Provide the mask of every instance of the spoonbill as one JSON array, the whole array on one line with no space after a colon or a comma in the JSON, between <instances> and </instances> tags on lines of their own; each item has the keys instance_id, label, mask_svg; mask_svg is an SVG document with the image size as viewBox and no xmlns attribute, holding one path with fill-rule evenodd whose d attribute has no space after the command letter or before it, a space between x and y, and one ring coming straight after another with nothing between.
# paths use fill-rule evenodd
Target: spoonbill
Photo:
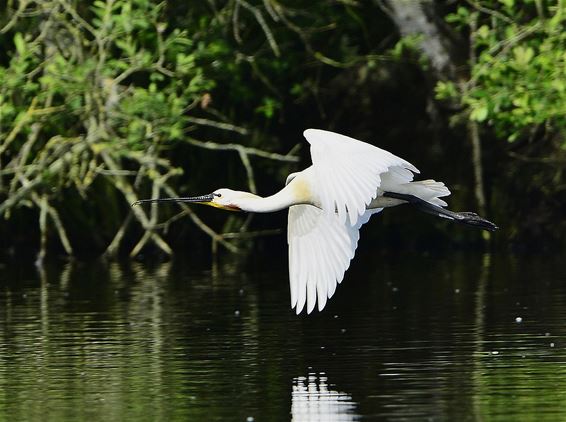
<instances>
[{"instance_id":1,"label":"spoonbill","mask_svg":"<svg viewBox=\"0 0 566 422\"><path fill-rule=\"evenodd\" d=\"M432 180L413 181L413 176L420 171L409 162L373 145L333 132L317 129L306 129L303 134L310 145L312 165L304 170L288 175L284 189L270 196L263 197L247 192L222 188L206 195L191 197L145 199L135 203L166 202L199 203L227 210L266 213L288 209L289 278L290 282L291 306L299 314L306 307L307 313L311 313L318 301L318 311L322 310L343 279L357 248L360 227L369 221L370 217L386 208L408 203L425 212L456 222L490 231L497 230L496 225L474 213L468 212L454 212L446 209L447 203L441 199L451 193L443 183Z\"/></svg>"}]
</instances>

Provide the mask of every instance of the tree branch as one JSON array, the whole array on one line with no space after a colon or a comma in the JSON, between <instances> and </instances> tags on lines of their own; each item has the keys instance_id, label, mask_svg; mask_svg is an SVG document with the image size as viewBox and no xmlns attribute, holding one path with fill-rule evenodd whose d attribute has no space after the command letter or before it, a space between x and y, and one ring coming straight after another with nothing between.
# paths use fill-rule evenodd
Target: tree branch
<instances>
[{"instance_id":1,"label":"tree branch","mask_svg":"<svg viewBox=\"0 0 566 422\"><path fill-rule=\"evenodd\" d=\"M276 153L273 153L250 147L246 147L239 144L235 144L231 143L227 144L223 144L209 141L204 142L191 138L187 138L185 141L190 144L204 149L215 150L238 151L243 150L247 154L278 161L297 163L301 158L290 153L284 155Z\"/></svg>"}]
</instances>

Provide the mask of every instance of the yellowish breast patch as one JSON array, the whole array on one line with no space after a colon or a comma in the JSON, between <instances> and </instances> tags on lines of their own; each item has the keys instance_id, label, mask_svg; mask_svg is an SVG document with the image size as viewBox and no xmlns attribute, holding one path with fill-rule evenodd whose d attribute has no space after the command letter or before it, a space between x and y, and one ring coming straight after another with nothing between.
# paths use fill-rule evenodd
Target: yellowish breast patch
<instances>
[{"instance_id":1,"label":"yellowish breast patch","mask_svg":"<svg viewBox=\"0 0 566 422\"><path fill-rule=\"evenodd\" d=\"M294 193L297 199L304 202L310 202L312 198L311 189L310 184L305 180L303 178L297 177L291 183Z\"/></svg>"}]
</instances>

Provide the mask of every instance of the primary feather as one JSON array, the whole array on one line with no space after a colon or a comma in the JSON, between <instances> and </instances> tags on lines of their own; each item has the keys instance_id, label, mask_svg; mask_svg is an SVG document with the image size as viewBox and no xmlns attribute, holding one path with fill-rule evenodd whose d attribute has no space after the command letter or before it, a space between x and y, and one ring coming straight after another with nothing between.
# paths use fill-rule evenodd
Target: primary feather
<instances>
[{"instance_id":1,"label":"primary feather","mask_svg":"<svg viewBox=\"0 0 566 422\"><path fill-rule=\"evenodd\" d=\"M334 294L337 284L341 282L357 247L360 227L368 221L371 215L382 210L380 209L369 210L359 217L355 225L351 225L347 222L342 223L336 213L326 213L313 205L296 205L289 208L288 221L289 267L291 298L291 306L296 309L298 315L307 304L307 313L312 313L318 298L318 307L319 311L324 308L327 300Z\"/></svg>"},{"instance_id":2,"label":"primary feather","mask_svg":"<svg viewBox=\"0 0 566 422\"><path fill-rule=\"evenodd\" d=\"M381 175L389 171L390 167L397 167L406 171L418 173L418 169L408 162L386 151L374 146L337 133L316 129L306 129L304 135L311 146L311 154L315 175L316 191L320 198L322 209L328 213L337 212L340 222L344 223L348 219L351 226L355 225L358 218L365 213L367 205L375 198L381 183Z\"/></svg>"},{"instance_id":3,"label":"primary feather","mask_svg":"<svg viewBox=\"0 0 566 422\"><path fill-rule=\"evenodd\" d=\"M318 205L294 205L289 208L288 221L289 265L291 304L298 314L306 307L307 313L311 313L318 301L318 310L323 309L343 278L357 247L360 227L368 221L372 214L379 212L382 208L366 209L378 194L383 181L390 185L405 184L412 182L413 172L419 172L412 164L382 149L340 134L316 129L307 129L303 134L311 146L312 167L302 172L307 180L314 197L313 202ZM294 180L295 176L286 182Z\"/></svg>"}]
</instances>

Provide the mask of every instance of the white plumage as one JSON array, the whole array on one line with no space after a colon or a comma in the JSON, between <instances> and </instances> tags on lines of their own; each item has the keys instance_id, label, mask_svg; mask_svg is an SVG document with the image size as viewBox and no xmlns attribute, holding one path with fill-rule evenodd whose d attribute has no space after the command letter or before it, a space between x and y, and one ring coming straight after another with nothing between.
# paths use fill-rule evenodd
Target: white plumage
<instances>
[{"instance_id":1,"label":"white plumage","mask_svg":"<svg viewBox=\"0 0 566 422\"><path fill-rule=\"evenodd\" d=\"M307 313L311 313L318 301L318 310L323 309L343 278L357 247L360 227L369 221L370 217L384 208L410 202L423 211L455 221L491 231L497 228L494 224L472 213L458 213L442 208L447 204L440 198L451 194L444 184L433 180L413 181L414 174L419 172L415 166L385 150L340 134L316 129L308 129L303 134L311 146L312 167L288 176L285 188L273 195L265 198L247 192L219 189L209 195L187 198L167 198L143 200L139 202L173 201L202 203L224 209L254 212L272 212L288 208L289 277L290 281L291 305L298 314L306 307Z\"/></svg>"},{"instance_id":2,"label":"white plumage","mask_svg":"<svg viewBox=\"0 0 566 422\"><path fill-rule=\"evenodd\" d=\"M347 216L352 226L356 224L358 217L365 213L367 205L377 196L381 181L381 175L388 172L391 167L397 167L415 172L419 172L413 165L387 151L343 135L327 131L315 129L308 129L304 131L304 136L311 145L311 154L315 176L313 181L316 185L316 191L319 196L323 210L333 212L335 209L341 222L345 222ZM412 179L411 171L406 171L406 183Z\"/></svg>"},{"instance_id":3,"label":"white plumage","mask_svg":"<svg viewBox=\"0 0 566 422\"><path fill-rule=\"evenodd\" d=\"M367 222L372 214L379 212L380 208L366 211L352 227L348 221L342 222L337 214L327 213L311 205L294 205L289 208L288 221L289 271L291 298L291 305L299 315L307 302L307 314L313 311L317 299L319 312L325 307L327 299L331 298L336 289L336 285L341 282L357 247L360 227Z\"/></svg>"},{"instance_id":4,"label":"white plumage","mask_svg":"<svg viewBox=\"0 0 566 422\"><path fill-rule=\"evenodd\" d=\"M307 180L316 206L310 205L294 205L289 208L288 220L289 269L291 305L299 315L306 303L307 313L312 312L317 301L319 312L325 307L327 299L331 298L343 278L357 247L360 227L369 221L370 216L384 209L377 203L368 209L377 196L385 191L395 191L396 186L407 192L414 191L413 186L430 201L451 193L442 185L443 189L439 189L439 184L433 181L428 185L418 182L412 182L413 173L420 173L415 166L385 150L340 134L316 129L308 129L303 134L311 146L312 170L307 172ZM297 179L299 172L293 180Z\"/></svg>"}]
</instances>

